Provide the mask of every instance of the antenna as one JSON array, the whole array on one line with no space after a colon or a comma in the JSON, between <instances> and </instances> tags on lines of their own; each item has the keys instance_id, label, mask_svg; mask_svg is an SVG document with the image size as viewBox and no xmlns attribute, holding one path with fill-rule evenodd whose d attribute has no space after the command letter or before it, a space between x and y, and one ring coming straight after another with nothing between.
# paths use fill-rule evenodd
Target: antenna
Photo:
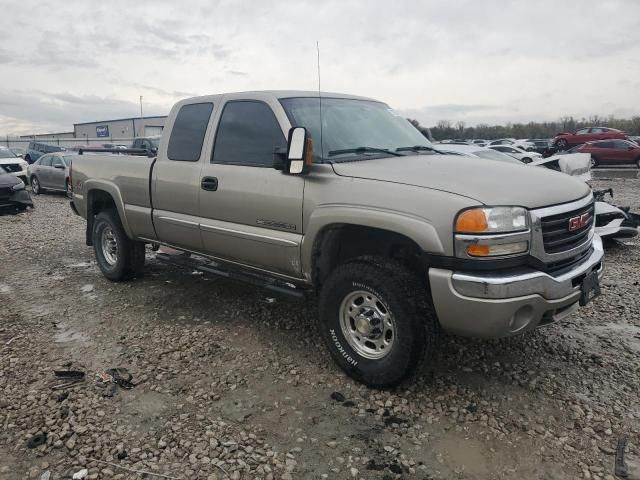
<instances>
[{"instance_id":1,"label":"antenna","mask_svg":"<svg viewBox=\"0 0 640 480\"><path fill-rule=\"evenodd\" d=\"M318 85L319 107L320 131L320 142L321 156L324 160L323 141L323 130L322 107L321 82L320 61L320 55L319 42L317 39L316 43L317 55L317 63Z\"/></svg>"}]
</instances>

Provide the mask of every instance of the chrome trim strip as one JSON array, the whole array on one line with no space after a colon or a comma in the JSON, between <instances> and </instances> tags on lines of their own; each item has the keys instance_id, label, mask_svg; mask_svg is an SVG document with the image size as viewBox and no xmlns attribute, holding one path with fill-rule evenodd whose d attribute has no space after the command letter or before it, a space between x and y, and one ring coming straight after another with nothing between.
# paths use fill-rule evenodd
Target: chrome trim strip
<instances>
[{"instance_id":1,"label":"chrome trim strip","mask_svg":"<svg viewBox=\"0 0 640 480\"><path fill-rule=\"evenodd\" d=\"M174 224L181 226L185 226L198 229L198 224L199 223L190 221L164 216L159 216L158 219L161 220Z\"/></svg>"},{"instance_id":2,"label":"chrome trim strip","mask_svg":"<svg viewBox=\"0 0 640 480\"><path fill-rule=\"evenodd\" d=\"M202 230L225 234L246 239L272 244L291 247L296 247L300 245L297 242L285 239L268 236L252 233L217 226L204 224L200 224L200 229Z\"/></svg>"},{"instance_id":3,"label":"chrome trim strip","mask_svg":"<svg viewBox=\"0 0 640 480\"><path fill-rule=\"evenodd\" d=\"M594 200L593 193L583 198L572 202L571 202L553 206L536 209L531 210L531 212L536 214L536 216L540 218L564 213L584 207L595 201Z\"/></svg>"},{"instance_id":4,"label":"chrome trim strip","mask_svg":"<svg viewBox=\"0 0 640 480\"><path fill-rule=\"evenodd\" d=\"M524 252L516 254L501 256L479 257L470 256L466 252L466 247L470 245L500 245L521 242L527 242L529 247L531 239L531 230L526 231L501 234L478 235L462 234L455 234L454 240L455 246L456 256L480 261L485 260L493 260L503 258L510 258L516 256L528 254L529 248Z\"/></svg>"},{"instance_id":5,"label":"chrome trim strip","mask_svg":"<svg viewBox=\"0 0 640 480\"><path fill-rule=\"evenodd\" d=\"M494 272L476 273L454 272L452 276L452 283L455 289L459 294L471 297L493 299L511 298L538 294L549 300L559 299L572 294L579 290L579 286L572 286L572 280L593 270L595 266L602 263L604 253L601 239L596 235L593 241L593 251L588 259L562 275L552 276L546 273L528 268L523 268L507 275L498 275ZM601 277L603 270L602 264L598 271Z\"/></svg>"}]
</instances>

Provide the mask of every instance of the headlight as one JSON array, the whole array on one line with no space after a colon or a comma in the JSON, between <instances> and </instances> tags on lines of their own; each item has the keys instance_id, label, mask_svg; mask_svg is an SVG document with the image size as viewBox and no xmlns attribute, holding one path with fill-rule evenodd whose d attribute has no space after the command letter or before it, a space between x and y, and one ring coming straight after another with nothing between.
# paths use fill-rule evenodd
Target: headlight
<instances>
[{"instance_id":1,"label":"headlight","mask_svg":"<svg viewBox=\"0 0 640 480\"><path fill-rule=\"evenodd\" d=\"M482 207L465 210L458 214L455 224L455 243L456 255L463 258L499 257L524 254L529 251L530 240L529 217L527 210L521 207Z\"/></svg>"},{"instance_id":2,"label":"headlight","mask_svg":"<svg viewBox=\"0 0 640 480\"><path fill-rule=\"evenodd\" d=\"M455 228L457 233L502 233L526 230L528 227L528 215L526 210L521 207L492 207L488 208L475 208L463 211L457 216Z\"/></svg>"},{"instance_id":3,"label":"headlight","mask_svg":"<svg viewBox=\"0 0 640 480\"><path fill-rule=\"evenodd\" d=\"M21 181L19 181L21 182L11 187L12 191L17 191L21 190L25 188L25 184Z\"/></svg>"}]
</instances>

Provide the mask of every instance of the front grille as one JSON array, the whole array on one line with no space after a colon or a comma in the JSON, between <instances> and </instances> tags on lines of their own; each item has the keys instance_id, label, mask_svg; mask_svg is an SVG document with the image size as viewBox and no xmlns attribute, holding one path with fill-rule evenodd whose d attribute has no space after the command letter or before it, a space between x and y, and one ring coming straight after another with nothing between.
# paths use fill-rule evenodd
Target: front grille
<instances>
[{"instance_id":1,"label":"front grille","mask_svg":"<svg viewBox=\"0 0 640 480\"><path fill-rule=\"evenodd\" d=\"M545 253L552 254L565 252L577 247L586 241L594 222L594 203L590 204L575 210L541 218L541 223ZM570 220L585 214L589 214L588 221L578 229L570 230Z\"/></svg>"},{"instance_id":2,"label":"front grille","mask_svg":"<svg viewBox=\"0 0 640 480\"><path fill-rule=\"evenodd\" d=\"M7 173L11 173L23 171L20 165L18 164L2 164L4 165L0 165Z\"/></svg>"}]
</instances>

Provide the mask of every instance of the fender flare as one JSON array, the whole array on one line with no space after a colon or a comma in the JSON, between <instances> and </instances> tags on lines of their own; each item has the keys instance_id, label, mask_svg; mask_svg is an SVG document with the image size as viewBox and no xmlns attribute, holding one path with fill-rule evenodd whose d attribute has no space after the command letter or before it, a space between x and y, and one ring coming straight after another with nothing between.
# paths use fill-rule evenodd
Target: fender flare
<instances>
[{"instance_id":1,"label":"fender flare","mask_svg":"<svg viewBox=\"0 0 640 480\"><path fill-rule=\"evenodd\" d=\"M103 191L110 195L113 200L125 232L129 238L133 238L131 230L125 213L124 202L120 191L116 184L112 182L104 180L87 180L84 185L84 191L86 192L87 200L87 219L89 219L91 208L91 202L92 192L98 191ZM87 223L88 228L92 222Z\"/></svg>"},{"instance_id":2,"label":"fender flare","mask_svg":"<svg viewBox=\"0 0 640 480\"><path fill-rule=\"evenodd\" d=\"M404 236L416 243L423 251L435 254L444 254L445 251L439 236L434 226L426 219L403 212L392 210L359 206L337 205L325 205L317 208L311 216L305 230L301 245L301 258L302 270L307 278L311 279L313 250L316 241L321 235L324 230L332 226L351 225L387 230Z\"/></svg>"}]
</instances>

